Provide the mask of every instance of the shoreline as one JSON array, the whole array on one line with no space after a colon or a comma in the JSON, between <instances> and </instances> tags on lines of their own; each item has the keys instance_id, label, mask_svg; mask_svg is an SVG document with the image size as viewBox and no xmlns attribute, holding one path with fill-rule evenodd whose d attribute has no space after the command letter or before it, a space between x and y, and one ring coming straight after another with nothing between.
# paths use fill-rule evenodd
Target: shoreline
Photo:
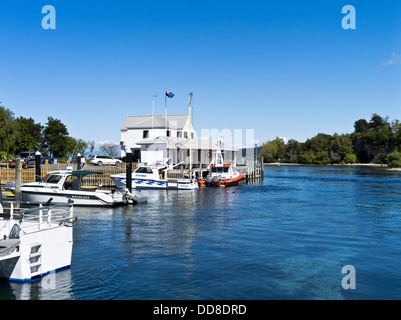
<instances>
[{"instance_id":1,"label":"shoreline","mask_svg":"<svg viewBox=\"0 0 401 320\"><path fill-rule=\"evenodd\" d=\"M289 166L303 166L301 165L310 166L339 166L344 167L355 166L376 167L387 168L390 170L397 170L401 171L401 167L390 167L386 164L365 163L342 164L322 164L302 163L287 163L276 162L272 163L263 163L263 165L270 166L280 166L284 165Z\"/></svg>"}]
</instances>

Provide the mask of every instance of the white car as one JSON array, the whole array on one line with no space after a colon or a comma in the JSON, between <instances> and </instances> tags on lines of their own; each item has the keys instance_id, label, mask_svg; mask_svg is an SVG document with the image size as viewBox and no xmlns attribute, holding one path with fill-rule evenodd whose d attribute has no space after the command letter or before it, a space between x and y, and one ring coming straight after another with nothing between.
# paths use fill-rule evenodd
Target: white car
<instances>
[{"instance_id":1,"label":"white car","mask_svg":"<svg viewBox=\"0 0 401 320\"><path fill-rule=\"evenodd\" d=\"M122 164L122 161L118 159L114 159L113 157L105 155L94 155L90 161L91 164L100 165L104 164L106 165L110 164L111 165Z\"/></svg>"}]
</instances>

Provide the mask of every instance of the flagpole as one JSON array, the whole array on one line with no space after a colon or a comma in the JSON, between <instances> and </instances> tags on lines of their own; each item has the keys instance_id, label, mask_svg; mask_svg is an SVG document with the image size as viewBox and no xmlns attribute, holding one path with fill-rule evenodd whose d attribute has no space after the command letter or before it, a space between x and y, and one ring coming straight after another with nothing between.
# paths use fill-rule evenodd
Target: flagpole
<instances>
[{"instance_id":1,"label":"flagpole","mask_svg":"<svg viewBox=\"0 0 401 320\"><path fill-rule=\"evenodd\" d=\"M192 131L191 114L191 100L193 95L192 91L189 95L189 163L189 168L190 172L191 172L192 168ZM192 178L192 174L190 173L191 176L189 177Z\"/></svg>"},{"instance_id":2,"label":"flagpole","mask_svg":"<svg viewBox=\"0 0 401 320\"><path fill-rule=\"evenodd\" d=\"M155 97L158 97L157 94L153 94L153 98L152 109L152 130L154 127L154 103Z\"/></svg>"},{"instance_id":3,"label":"flagpole","mask_svg":"<svg viewBox=\"0 0 401 320\"><path fill-rule=\"evenodd\" d=\"M165 89L165 121L166 133L166 137L167 135L167 89Z\"/></svg>"},{"instance_id":4,"label":"flagpole","mask_svg":"<svg viewBox=\"0 0 401 320\"><path fill-rule=\"evenodd\" d=\"M167 90L165 87L165 95L164 93L165 99L165 121L166 137L166 143L168 143L167 130ZM169 158L170 154L168 147L166 150L166 158Z\"/></svg>"}]
</instances>

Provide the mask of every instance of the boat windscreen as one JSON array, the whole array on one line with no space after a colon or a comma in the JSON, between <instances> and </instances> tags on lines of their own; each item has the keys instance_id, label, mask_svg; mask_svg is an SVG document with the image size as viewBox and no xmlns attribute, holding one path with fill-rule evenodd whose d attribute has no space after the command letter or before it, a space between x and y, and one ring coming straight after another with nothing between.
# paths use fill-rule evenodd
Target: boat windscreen
<instances>
[{"instance_id":1,"label":"boat windscreen","mask_svg":"<svg viewBox=\"0 0 401 320\"><path fill-rule=\"evenodd\" d=\"M212 167L212 173L227 173L229 169L229 167Z\"/></svg>"},{"instance_id":2,"label":"boat windscreen","mask_svg":"<svg viewBox=\"0 0 401 320\"><path fill-rule=\"evenodd\" d=\"M50 183L52 184L56 184L60 181L62 177L61 175L49 174L45 176L42 180L42 182Z\"/></svg>"},{"instance_id":3,"label":"boat windscreen","mask_svg":"<svg viewBox=\"0 0 401 320\"><path fill-rule=\"evenodd\" d=\"M147 174L151 173L150 174L154 172L152 171L151 167L147 167L143 166L145 167L140 167L134 172L137 173L149 173Z\"/></svg>"}]
</instances>

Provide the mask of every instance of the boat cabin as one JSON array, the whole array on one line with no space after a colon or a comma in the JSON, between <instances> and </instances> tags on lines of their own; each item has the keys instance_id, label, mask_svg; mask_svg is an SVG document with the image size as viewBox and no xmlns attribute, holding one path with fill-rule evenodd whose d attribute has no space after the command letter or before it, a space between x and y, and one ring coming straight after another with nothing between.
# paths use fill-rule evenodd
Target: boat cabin
<instances>
[{"instance_id":1,"label":"boat cabin","mask_svg":"<svg viewBox=\"0 0 401 320\"><path fill-rule=\"evenodd\" d=\"M67 170L63 171L58 171L52 172L46 175L38 184L46 184L47 187L54 188L62 190L74 190L78 191L81 190L94 191L98 188L95 186L83 186L82 183L83 177L87 175L98 174L102 174L102 172L98 172L79 170Z\"/></svg>"},{"instance_id":2,"label":"boat cabin","mask_svg":"<svg viewBox=\"0 0 401 320\"><path fill-rule=\"evenodd\" d=\"M217 166L214 164L210 164L209 169L209 176L213 178L214 177L219 177L226 179L231 179L235 176L236 176L238 172L235 167L229 164L224 164L221 166Z\"/></svg>"}]
</instances>

